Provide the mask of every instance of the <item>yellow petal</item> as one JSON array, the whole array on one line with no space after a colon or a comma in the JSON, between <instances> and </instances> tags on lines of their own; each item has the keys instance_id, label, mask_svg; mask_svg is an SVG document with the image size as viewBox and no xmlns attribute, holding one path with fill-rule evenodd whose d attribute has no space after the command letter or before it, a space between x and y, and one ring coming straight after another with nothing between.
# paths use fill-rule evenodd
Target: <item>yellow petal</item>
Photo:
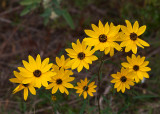
<instances>
[{"instance_id":1,"label":"yellow petal","mask_svg":"<svg viewBox=\"0 0 160 114\"><path fill-rule=\"evenodd\" d=\"M36 60L37 68L40 69L41 65L41 58L39 54L38 53Z\"/></svg>"},{"instance_id":2,"label":"yellow petal","mask_svg":"<svg viewBox=\"0 0 160 114\"><path fill-rule=\"evenodd\" d=\"M150 46L148 43L143 40L142 40L138 38L137 40L140 41L138 42L144 46L148 46L146 47Z\"/></svg>"},{"instance_id":3,"label":"yellow petal","mask_svg":"<svg viewBox=\"0 0 160 114\"><path fill-rule=\"evenodd\" d=\"M79 72L83 69L83 65L82 62L81 62L78 67L77 70Z\"/></svg>"},{"instance_id":4,"label":"yellow petal","mask_svg":"<svg viewBox=\"0 0 160 114\"><path fill-rule=\"evenodd\" d=\"M61 61L57 56L56 58L56 62L59 67L61 67L62 66Z\"/></svg>"},{"instance_id":5,"label":"yellow petal","mask_svg":"<svg viewBox=\"0 0 160 114\"><path fill-rule=\"evenodd\" d=\"M101 21L99 19L99 24L98 25L101 33L104 33L104 27Z\"/></svg>"},{"instance_id":6,"label":"yellow petal","mask_svg":"<svg viewBox=\"0 0 160 114\"><path fill-rule=\"evenodd\" d=\"M84 99L88 98L87 97L87 92L85 90L83 93Z\"/></svg>"},{"instance_id":7,"label":"yellow petal","mask_svg":"<svg viewBox=\"0 0 160 114\"><path fill-rule=\"evenodd\" d=\"M87 69L89 69L89 65L84 61L80 63L84 65L83 66Z\"/></svg>"},{"instance_id":8,"label":"yellow petal","mask_svg":"<svg viewBox=\"0 0 160 114\"><path fill-rule=\"evenodd\" d=\"M136 33L137 33L139 26L138 21L135 21L134 25L133 26L133 32Z\"/></svg>"},{"instance_id":9,"label":"yellow petal","mask_svg":"<svg viewBox=\"0 0 160 114\"><path fill-rule=\"evenodd\" d=\"M32 65L31 65L27 62L23 60L22 61L22 62L25 68L31 72L35 70L33 66L32 68Z\"/></svg>"},{"instance_id":10,"label":"yellow petal","mask_svg":"<svg viewBox=\"0 0 160 114\"><path fill-rule=\"evenodd\" d=\"M51 63L49 64L44 67L43 68L41 71L43 73L48 72L51 68L53 65L53 63Z\"/></svg>"},{"instance_id":11,"label":"yellow petal","mask_svg":"<svg viewBox=\"0 0 160 114\"><path fill-rule=\"evenodd\" d=\"M84 38L83 40L87 45L92 46L99 44L99 39L97 38Z\"/></svg>"},{"instance_id":12,"label":"yellow petal","mask_svg":"<svg viewBox=\"0 0 160 114\"><path fill-rule=\"evenodd\" d=\"M24 99L26 102L28 95L28 88L25 88L24 91Z\"/></svg>"},{"instance_id":13,"label":"yellow petal","mask_svg":"<svg viewBox=\"0 0 160 114\"><path fill-rule=\"evenodd\" d=\"M58 86L56 86L52 88L52 94L56 93L58 89Z\"/></svg>"},{"instance_id":14,"label":"yellow petal","mask_svg":"<svg viewBox=\"0 0 160 114\"><path fill-rule=\"evenodd\" d=\"M110 51L110 47L106 47L104 53L105 51L106 56Z\"/></svg>"},{"instance_id":15,"label":"yellow petal","mask_svg":"<svg viewBox=\"0 0 160 114\"><path fill-rule=\"evenodd\" d=\"M119 27L112 27L109 31L107 37L114 37L117 33L118 35L119 29Z\"/></svg>"},{"instance_id":16,"label":"yellow petal","mask_svg":"<svg viewBox=\"0 0 160 114\"><path fill-rule=\"evenodd\" d=\"M99 29L96 25L92 24L91 25L92 27L95 32L99 32Z\"/></svg>"},{"instance_id":17,"label":"yellow petal","mask_svg":"<svg viewBox=\"0 0 160 114\"><path fill-rule=\"evenodd\" d=\"M114 54L114 48L110 48L110 56L112 57Z\"/></svg>"},{"instance_id":18,"label":"yellow petal","mask_svg":"<svg viewBox=\"0 0 160 114\"><path fill-rule=\"evenodd\" d=\"M74 69L78 67L80 63L80 60L76 59L76 60L73 64L71 68Z\"/></svg>"},{"instance_id":19,"label":"yellow petal","mask_svg":"<svg viewBox=\"0 0 160 114\"><path fill-rule=\"evenodd\" d=\"M127 24L127 28L130 33L134 32L133 31L131 23L127 20L125 20L126 24Z\"/></svg>"},{"instance_id":20,"label":"yellow petal","mask_svg":"<svg viewBox=\"0 0 160 114\"><path fill-rule=\"evenodd\" d=\"M66 51L67 52L72 55L77 55L76 51L72 49L65 49Z\"/></svg>"},{"instance_id":21,"label":"yellow petal","mask_svg":"<svg viewBox=\"0 0 160 114\"><path fill-rule=\"evenodd\" d=\"M17 78L13 78L9 79L11 81L9 82L17 83L21 83L21 81Z\"/></svg>"},{"instance_id":22,"label":"yellow petal","mask_svg":"<svg viewBox=\"0 0 160 114\"><path fill-rule=\"evenodd\" d=\"M32 82L33 78L25 78L22 82L23 84L27 84Z\"/></svg>"},{"instance_id":23,"label":"yellow petal","mask_svg":"<svg viewBox=\"0 0 160 114\"><path fill-rule=\"evenodd\" d=\"M72 84L68 83L63 83L63 87L64 86L68 88L74 88L74 86Z\"/></svg>"},{"instance_id":24,"label":"yellow petal","mask_svg":"<svg viewBox=\"0 0 160 114\"><path fill-rule=\"evenodd\" d=\"M43 60L41 67L42 70L47 64L48 66L49 60L49 58L45 58L47 59Z\"/></svg>"},{"instance_id":25,"label":"yellow petal","mask_svg":"<svg viewBox=\"0 0 160 114\"><path fill-rule=\"evenodd\" d=\"M104 29L104 33L107 34L108 34L109 30L109 28L108 21L105 25Z\"/></svg>"},{"instance_id":26,"label":"yellow petal","mask_svg":"<svg viewBox=\"0 0 160 114\"><path fill-rule=\"evenodd\" d=\"M34 69L37 69L37 65L36 62L33 57L29 55L28 57L29 61L29 64L31 64L33 68L34 66Z\"/></svg>"},{"instance_id":27,"label":"yellow petal","mask_svg":"<svg viewBox=\"0 0 160 114\"><path fill-rule=\"evenodd\" d=\"M142 67L144 67L148 65L149 63L149 61L146 61L142 63L141 66Z\"/></svg>"},{"instance_id":28,"label":"yellow petal","mask_svg":"<svg viewBox=\"0 0 160 114\"><path fill-rule=\"evenodd\" d=\"M125 84L126 83L122 84L122 87L121 90L123 94L125 91Z\"/></svg>"},{"instance_id":29,"label":"yellow petal","mask_svg":"<svg viewBox=\"0 0 160 114\"><path fill-rule=\"evenodd\" d=\"M61 84L59 87L60 92L63 93L64 93L64 88Z\"/></svg>"},{"instance_id":30,"label":"yellow petal","mask_svg":"<svg viewBox=\"0 0 160 114\"><path fill-rule=\"evenodd\" d=\"M121 25L122 32L126 34L126 35L130 35L130 33L127 28L128 27L126 27L123 25Z\"/></svg>"},{"instance_id":31,"label":"yellow petal","mask_svg":"<svg viewBox=\"0 0 160 114\"><path fill-rule=\"evenodd\" d=\"M64 87L64 91L68 96L69 93L67 89L65 88Z\"/></svg>"},{"instance_id":32,"label":"yellow petal","mask_svg":"<svg viewBox=\"0 0 160 114\"><path fill-rule=\"evenodd\" d=\"M142 72L142 74L143 74L145 78L149 78L149 76L147 72Z\"/></svg>"},{"instance_id":33,"label":"yellow petal","mask_svg":"<svg viewBox=\"0 0 160 114\"><path fill-rule=\"evenodd\" d=\"M135 55L137 52L137 48L136 44L133 44L132 47L132 51Z\"/></svg>"},{"instance_id":34,"label":"yellow petal","mask_svg":"<svg viewBox=\"0 0 160 114\"><path fill-rule=\"evenodd\" d=\"M139 36L144 33L146 29L146 25L142 26L138 29L137 34Z\"/></svg>"},{"instance_id":35,"label":"yellow petal","mask_svg":"<svg viewBox=\"0 0 160 114\"><path fill-rule=\"evenodd\" d=\"M29 86L29 88L30 92L34 95L36 95L36 91L34 87L33 86Z\"/></svg>"},{"instance_id":36,"label":"yellow petal","mask_svg":"<svg viewBox=\"0 0 160 114\"><path fill-rule=\"evenodd\" d=\"M85 33L92 38L98 38L99 36L97 33L91 30L85 30Z\"/></svg>"},{"instance_id":37,"label":"yellow petal","mask_svg":"<svg viewBox=\"0 0 160 114\"><path fill-rule=\"evenodd\" d=\"M140 70L143 71L150 71L152 69L148 67L140 67Z\"/></svg>"},{"instance_id":38,"label":"yellow petal","mask_svg":"<svg viewBox=\"0 0 160 114\"><path fill-rule=\"evenodd\" d=\"M130 67L131 65L126 62L124 62L120 64L122 65L122 66L126 68Z\"/></svg>"}]
</instances>

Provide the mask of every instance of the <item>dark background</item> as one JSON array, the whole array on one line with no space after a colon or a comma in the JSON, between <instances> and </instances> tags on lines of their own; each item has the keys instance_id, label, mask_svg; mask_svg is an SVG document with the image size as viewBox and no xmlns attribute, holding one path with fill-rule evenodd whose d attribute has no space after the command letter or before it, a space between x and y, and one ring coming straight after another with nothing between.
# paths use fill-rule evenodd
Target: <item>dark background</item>
<instances>
[{"instance_id":1,"label":"dark background","mask_svg":"<svg viewBox=\"0 0 160 114\"><path fill-rule=\"evenodd\" d=\"M74 90L70 90L70 95L68 96L58 93L55 94L57 100L53 102L51 92L42 88L37 91L37 96L29 95L27 102L23 101L23 91L13 95L12 90L18 85L10 83L8 79L13 77L13 71L17 69L18 66L22 66L22 60L28 60L28 55L31 55L35 58L37 54L40 54L42 58L50 57L50 61L55 63L55 56L59 57L63 54L66 56L65 48L71 47L71 42L74 42L78 39L82 40L85 36L84 29L91 29L91 24L97 24L100 19L103 23L112 22L116 24L125 24L125 20L127 19L133 23L137 20L141 26L144 25L148 26L145 32L141 37L142 39L148 42L151 46L143 49L139 48L137 53L142 56L146 56L146 60L150 61L149 67L153 70L149 71L150 78L145 80L143 83L139 83L123 94L121 92L117 93L110 82L111 78L110 74L115 73L120 70L121 66L120 63L125 60L126 55L131 55L131 52L127 53L122 52L122 54L113 57L104 64L102 71L103 80L101 90L101 108L103 113L126 113L135 114L133 113L144 114L158 114L160 106L160 88L160 69L159 71L160 63L160 0L61 0L60 7L65 10L71 15L72 19L70 23L74 22L74 29L69 25L63 16L59 15L57 18L51 19L46 24L45 20L48 19L48 15L42 16L42 14L46 9L43 8L42 2L33 10L29 11L29 13L21 17L21 12L26 6L20 4L20 0L0 0L0 114L25 113L37 113L41 114L52 113L63 113L70 114L82 112L88 114L93 113L97 114L97 103L94 97L88 97L86 105L83 101L83 97L78 97ZM84 70L80 73L74 70L74 75L76 78L73 84L76 85L76 82L86 77L90 78L99 72L95 70L99 68L99 62L94 62L91 66L89 71ZM110 56L106 56L107 59Z\"/></svg>"}]
</instances>

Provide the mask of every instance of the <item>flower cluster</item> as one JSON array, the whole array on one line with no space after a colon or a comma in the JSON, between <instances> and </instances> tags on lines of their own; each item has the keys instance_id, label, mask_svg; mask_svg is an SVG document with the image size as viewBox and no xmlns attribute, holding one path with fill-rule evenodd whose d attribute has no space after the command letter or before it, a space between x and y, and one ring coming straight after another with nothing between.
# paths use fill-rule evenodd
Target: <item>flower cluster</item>
<instances>
[{"instance_id":1,"label":"flower cluster","mask_svg":"<svg viewBox=\"0 0 160 114\"><path fill-rule=\"evenodd\" d=\"M19 72L14 71L15 78L11 78L10 81L14 83L20 83L12 92L15 93L24 89L24 99L26 100L28 96L28 89L33 95L37 94L35 88L41 88L42 85L47 89L52 89L52 94L55 94L58 90L59 92L69 94L68 88L73 88L77 90L76 93L79 93L79 96L83 95L84 99L86 99L87 95L93 96L93 93L96 92L96 87L95 82L91 82L86 78L77 82L77 86L74 87L71 83L75 78L70 76L73 75L72 70L77 69L78 72L82 71L83 68L89 69L89 65L94 61L99 59L93 54L97 51L104 51L104 54L110 54L111 57L115 54L114 50L121 51L123 46L126 52L132 51L134 53L131 58L127 56L127 62L123 62L121 71L111 75L114 79L110 83L115 83L114 88L117 88L118 93L120 90L125 93L125 88L130 89L130 86L134 86L134 82L138 82L144 78L150 78L147 72L151 70L147 65L149 64L149 61L145 61L145 57L140 57L140 55L136 56L138 46L139 47L144 48L144 46L149 46L149 44L138 37L145 32L146 26L139 27L137 20L132 27L131 23L126 19L126 25L128 26L120 25L116 26L112 23L108 24L108 21L104 26L100 20L98 26L91 24L93 30L84 30L88 37L84 38L82 42L79 41L79 39L74 43L72 43L72 48L65 49L69 58L65 59L64 54L60 58L56 57L56 64L49 63L49 57L42 61L40 55L37 55L36 59L29 55L28 58L29 62L22 60L24 67L18 67Z\"/></svg>"}]
</instances>

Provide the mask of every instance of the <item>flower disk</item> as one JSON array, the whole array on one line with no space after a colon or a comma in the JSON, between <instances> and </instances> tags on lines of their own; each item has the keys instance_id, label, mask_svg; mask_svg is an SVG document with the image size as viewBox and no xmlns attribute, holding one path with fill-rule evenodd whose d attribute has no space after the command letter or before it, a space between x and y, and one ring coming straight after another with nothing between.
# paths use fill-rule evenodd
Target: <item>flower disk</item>
<instances>
[{"instance_id":1,"label":"flower disk","mask_svg":"<svg viewBox=\"0 0 160 114\"><path fill-rule=\"evenodd\" d=\"M121 91L120 90L124 93L125 92L125 88L130 89L130 85L133 86L134 85L133 81L135 80L131 77L133 76L130 74L128 69L126 69L122 68L121 71L122 72L117 72L117 74L112 74L111 76L115 79L111 80L111 83L115 83L114 88L117 88L117 92Z\"/></svg>"},{"instance_id":2,"label":"flower disk","mask_svg":"<svg viewBox=\"0 0 160 114\"><path fill-rule=\"evenodd\" d=\"M77 85L79 85L74 88L78 90L75 92L80 94L78 95L81 96L83 94L84 99L88 98L87 97L87 93L91 96L93 96L93 92L96 92L95 88L98 86L94 85L95 83L96 82L91 82L89 85L89 79L88 81L86 77L84 81L83 80L79 80L82 82L77 82Z\"/></svg>"},{"instance_id":3,"label":"flower disk","mask_svg":"<svg viewBox=\"0 0 160 114\"><path fill-rule=\"evenodd\" d=\"M68 60L68 64L67 62L66 65L71 66L72 69L76 69L77 67L77 71L80 72L83 68L84 67L87 69L89 69L89 64L92 64L92 61L94 61L98 59L95 55L92 54L96 51L92 49L92 51L90 46L87 47L87 45L85 45L84 41L82 41L82 45L79 40L77 40L77 44L73 43L72 44L73 49L66 49L66 52L68 52L68 56L72 58L69 62Z\"/></svg>"},{"instance_id":4,"label":"flower disk","mask_svg":"<svg viewBox=\"0 0 160 114\"><path fill-rule=\"evenodd\" d=\"M139 26L138 21L135 22L133 26L133 28L131 24L128 20L124 21L126 22L127 26L125 26L121 25L122 33L124 33L120 35L121 39L122 39L122 43L119 45L122 47L126 47L125 50L125 52L129 52L131 49L133 53L136 54L137 52L137 46L142 47L140 48L145 48L142 46L150 46L148 43L140 39L139 36L143 34L145 32L146 28L146 26L145 25L140 27L139 29Z\"/></svg>"},{"instance_id":5,"label":"flower disk","mask_svg":"<svg viewBox=\"0 0 160 114\"><path fill-rule=\"evenodd\" d=\"M145 59L145 57L143 57L141 58L138 54L137 58L133 53L131 58L127 56L127 58L128 64L127 62L123 62L122 65L123 67L128 68L129 68L129 70L133 75L133 77L137 83L141 80L144 78L142 77L149 78L149 76L147 72L151 70L149 67L146 66L149 64L149 61L144 61Z\"/></svg>"}]
</instances>

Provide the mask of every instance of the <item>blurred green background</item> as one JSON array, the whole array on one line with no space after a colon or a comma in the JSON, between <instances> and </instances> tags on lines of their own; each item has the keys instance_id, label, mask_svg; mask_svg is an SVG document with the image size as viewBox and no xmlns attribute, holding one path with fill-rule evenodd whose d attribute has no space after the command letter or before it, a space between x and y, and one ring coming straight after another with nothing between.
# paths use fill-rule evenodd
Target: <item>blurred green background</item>
<instances>
[{"instance_id":1,"label":"blurred green background","mask_svg":"<svg viewBox=\"0 0 160 114\"><path fill-rule=\"evenodd\" d=\"M98 113L96 97L89 97L85 100L77 95L74 90L70 90L70 95L68 96L59 92L55 94L56 100L52 100L51 92L42 88L37 91L37 96L30 95L26 103L23 99L23 91L13 95L12 91L16 86L16 84L12 84L8 79L13 77L13 70L17 70L17 66L22 66L21 60L26 60L29 54L35 57L39 53L43 59L46 57L50 57L51 62L55 62L55 57L64 54L66 55L65 48L71 47L71 42L74 42L78 39L82 40L85 36L84 29L91 29L91 24L97 24L100 19L103 23L112 22L115 24L125 24L125 20L127 19L133 23L137 20L141 26L143 25L147 25L147 31L140 37L144 40L148 42L151 46L147 48L138 50L138 54L145 56L150 62L149 66L152 70L149 72L150 78L144 80L127 91L123 95L121 92L117 93L110 81L112 79L110 75L119 71L121 67L120 63L125 60L126 55L130 55L132 53L123 53L119 56L115 56L104 64L102 71L103 71L102 76L103 80L101 90L101 105L102 113L107 114L119 114L123 113L130 114L159 114L160 110L160 69L159 71L160 63L160 0L1 0L0 3L0 114L22 114L20 113L30 114L34 113L39 114L53 113L62 114L76 114L80 113L91 114L96 114ZM100 66L95 62L91 66L89 71L83 70L80 74L74 71L75 81L73 82L76 86L76 82L87 77L96 81L97 79L96 74L99 72L95 70Z\"/></svg>"}]
</instances>

